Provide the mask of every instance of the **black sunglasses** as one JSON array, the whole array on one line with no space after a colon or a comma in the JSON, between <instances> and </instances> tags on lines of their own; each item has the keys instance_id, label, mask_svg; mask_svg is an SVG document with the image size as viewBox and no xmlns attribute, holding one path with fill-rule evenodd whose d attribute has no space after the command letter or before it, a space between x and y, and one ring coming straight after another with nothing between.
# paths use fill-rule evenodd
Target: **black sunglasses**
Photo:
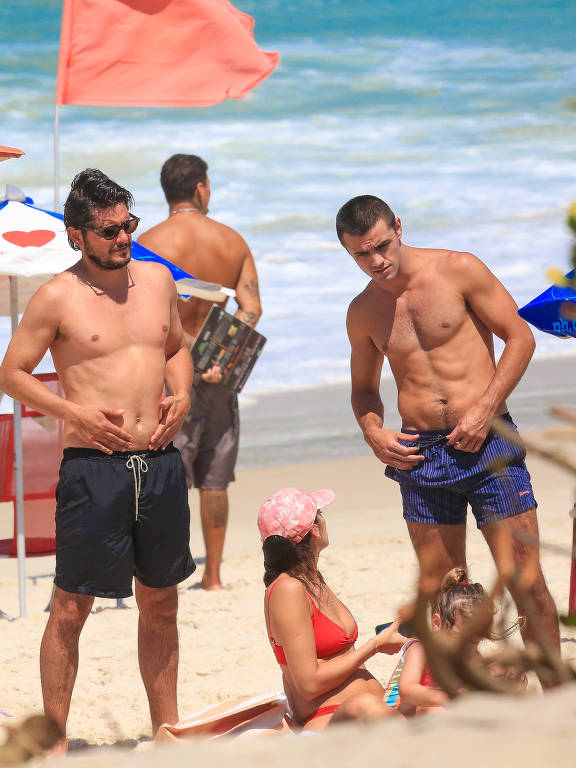
<instances>
[{"instance_id":1,"label":"black sunglasses","mask_svg":"<svg viewBox=\"0 0 576 768\"><path fill-rule=\"evenodd\" d=\"M107 240L114 240L122 229L127 234L132 234L136 229L139 223L140 219L134 215L130 214L128 219L120 224L110 225L101 228L87 227L83 227L84 230L92 231Z\"/></svg>"}]
</instances>

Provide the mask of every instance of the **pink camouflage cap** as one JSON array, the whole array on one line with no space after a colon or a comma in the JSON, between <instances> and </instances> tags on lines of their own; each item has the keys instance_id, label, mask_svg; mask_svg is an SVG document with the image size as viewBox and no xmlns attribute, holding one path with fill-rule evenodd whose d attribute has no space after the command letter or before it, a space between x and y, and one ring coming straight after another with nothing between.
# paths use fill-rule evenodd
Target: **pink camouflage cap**
<instances>
[{"instance_id":1,"label":"pink camouflage cap","mask_svg":"<svg viewBox=\"0 0 576 768\"><path fill-rule=\"evenodd\" d=\"M310 530L314 524L317 511L334 500L335 496L334 492L329 489L316 490L310 493L294 487L280 488L270 497L264 501L258 513L258 528L263 542L268 536L278 535L298 543Z\"/></svg>"}]
</instances>

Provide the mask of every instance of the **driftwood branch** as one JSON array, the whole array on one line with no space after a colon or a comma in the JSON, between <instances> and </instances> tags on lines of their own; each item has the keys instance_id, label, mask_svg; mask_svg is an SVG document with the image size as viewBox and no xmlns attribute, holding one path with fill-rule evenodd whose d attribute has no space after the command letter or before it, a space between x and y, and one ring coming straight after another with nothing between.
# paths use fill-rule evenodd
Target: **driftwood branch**
<instances>
[{"instance_id":1,"label":"driftwood branch","mask_svg":"<svg viewBox=\"0 0 576 768\"><path fill-rule=\"evenodd\" d=\"M13 727L6 727L7 737L4 744L0 746L0 766L10 766L19 764L42 756L56 745L63 737L63 733L55 721L43 715L33 715L24 720L21 724Z\"/></svg>"}]
</instances>

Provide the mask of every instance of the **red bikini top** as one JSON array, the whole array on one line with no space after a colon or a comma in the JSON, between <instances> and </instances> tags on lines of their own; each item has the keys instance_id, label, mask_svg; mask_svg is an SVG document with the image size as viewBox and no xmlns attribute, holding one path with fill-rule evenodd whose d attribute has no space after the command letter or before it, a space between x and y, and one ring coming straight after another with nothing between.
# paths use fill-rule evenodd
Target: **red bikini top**
<instances>
[{"instance_id":1,"label":"red bikini top","mask_svg":"<svg viewBox=\"0 0 576 768\"><path fill-rule=\"evenodd\" d=\"M312 622L316 647L317 658L326 658L354 644L358 636L358 626L354 621L354 630L349 634L339 625L319 610L308 592L306 592L313 608ZM277 661L282 665L286 665L287 663L283 647L277 644L270 634L269 639ZM277 582L270 587L267 597L267 608L269 621L269 603L271 594Z\"/></svg>"}]
</instances>

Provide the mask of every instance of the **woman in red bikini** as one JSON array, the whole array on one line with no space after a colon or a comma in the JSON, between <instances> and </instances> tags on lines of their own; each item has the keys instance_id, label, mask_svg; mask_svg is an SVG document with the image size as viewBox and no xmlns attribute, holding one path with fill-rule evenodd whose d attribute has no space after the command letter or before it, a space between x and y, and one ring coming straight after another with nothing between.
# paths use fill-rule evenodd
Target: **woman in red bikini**
<instances>
[{"instance_id":1,"label":"woman in red bikini","mask_svg":"<svg viewBox=\"0 0 576 768\"><path fill-rule=\"evenodd\" d=\"M326 584L317 566L319 554L328 544L326 524L320 508L334 500L334 493L330 490L318 490L310 494L296 488L282 488L264 502L258 513L258 527L263 541L266 625L272 648L283 674L283 684L292 716L307 731L321 731L331 722L362 718L372 719L389 716L393 711L383 702L384 688L364 667L364 662L379 652L395 654L406 640L397 633L397 623L356 649L354 645L358 635L358 628L351 613Z\"/></svg>"}]
</instances>

